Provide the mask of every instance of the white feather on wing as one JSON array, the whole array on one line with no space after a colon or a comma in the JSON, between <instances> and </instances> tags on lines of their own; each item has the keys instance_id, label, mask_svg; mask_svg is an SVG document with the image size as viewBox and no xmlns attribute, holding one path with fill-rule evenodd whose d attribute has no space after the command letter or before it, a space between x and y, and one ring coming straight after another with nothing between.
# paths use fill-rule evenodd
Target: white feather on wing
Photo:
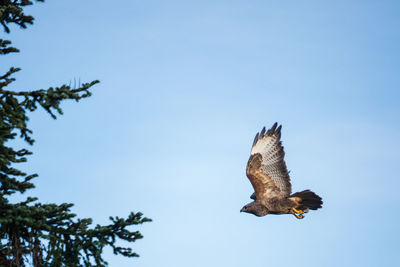
<instances>
[{"instance_id":1,"label":"white feather on wing","mask_svg":"<svg viewBox=\"0 0 400 267\"><path fill-rule=\"evenodd\" d=\"M282 197L290 195L291 191L290 177L284 159L285 154L280 140L281 132L280 133L281 127L280 125L277 129L277 123L275 123L274 126L265 133L265 126L262 131L256 135L250 155L254 155L259 154L262 156L261 167L257 170L260 171L271 179L273 181L265 181L265 175L262 180L269 183L273 182L280 192L279 193ZM264 190L267 195L263 196L268 198L268 190Z\"/></svg>"}]
</instances>

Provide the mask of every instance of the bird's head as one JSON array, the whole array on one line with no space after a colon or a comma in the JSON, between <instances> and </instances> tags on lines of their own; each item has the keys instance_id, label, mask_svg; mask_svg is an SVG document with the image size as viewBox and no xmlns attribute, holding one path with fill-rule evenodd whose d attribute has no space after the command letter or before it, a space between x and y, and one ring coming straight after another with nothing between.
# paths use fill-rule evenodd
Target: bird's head
<instances>
[{"instance_id":1,"label":"bird's head","mask_svg":"<svg viewBox=\"0 0 400 267\"><path fill-rule=\"evenodd\" d=\"M254 201L244 206L240 211L240 212L244 212L253 214L260 217L263 216L267 215L269 212L269 211L265 206L258 202Z\"/></svg>"}]
</instances>

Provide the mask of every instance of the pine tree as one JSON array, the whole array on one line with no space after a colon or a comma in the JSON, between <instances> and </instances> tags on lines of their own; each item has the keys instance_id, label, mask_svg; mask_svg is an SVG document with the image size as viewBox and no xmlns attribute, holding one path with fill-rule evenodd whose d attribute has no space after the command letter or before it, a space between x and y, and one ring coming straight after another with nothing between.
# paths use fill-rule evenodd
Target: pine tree
<instances>
[{"instance_id":1,"label":"pine tree","mask_svg":"<svg viewBox=\"0 0 400 267\"><path fill-rule=\"evenodd\" d=\"M110 246L115 254L130 257L138 256L131 248L118 246L117 242L121 240L132 242L143 237L138 231L131 231L127 227L151 221L140 213L132 213L125 219L117 217L110 217L110 225L91 227L92 219L79 219L70 210L73 205L68 203L59 204L41 204L37 198L27 197L25 201L13 203L9 200L11 195L22 193L34 187L33 180L38 174L27 174L15 167L17 163L26 162L31 152L24 148L16 149L8 144L15 138L20 138L30 145L34 143L32 132L28 127L28 112L32 112L41 107L45 110L55 119L57 115L62 115L61 102L69 99L77 101L89 97L92 93L88 90L99 81L85 83L76 88L65 85L44 90L22 91L5 90L14 81L13 74L21 69L12 67L0 78L0 266L107 266L107 262L102 257L103 247ZM6 33L10 32L9 24L15 24L25 28L33 23L34 17L24 14L24 7L34 3L28 0L0 0L0 22ZM20 52L12 46L9 40L0 39L0 54ZM37 0L38 3L45 0Z\"/></svg>"}]
</instances>

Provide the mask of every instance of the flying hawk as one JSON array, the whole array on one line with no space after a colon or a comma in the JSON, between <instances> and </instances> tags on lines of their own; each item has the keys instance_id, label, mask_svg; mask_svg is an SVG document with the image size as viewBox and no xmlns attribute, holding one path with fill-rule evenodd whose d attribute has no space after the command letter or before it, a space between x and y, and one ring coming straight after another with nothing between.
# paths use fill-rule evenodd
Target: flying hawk
<instances>
[{"instance_id":1,"label":"flying hawk","mask_svg":"<svg viewBox=\"0 0 400 267\"><path fill-rule=\"evenodd\" d=\"M285 154L280 140L281 134L281 126L278 127L276 122L267 132L264 126L261 132L256 134L251 151L247 167L246 173L255 191L250 198L254 201L244 206L240 211L243 212L251 213L257 216L264 216L268 214L292 214L299 219L305 218L303 214L310 210L316 210L322 207L322 199L312 191L306 190L291 194L291 188L290 177L284 159Z\"/></svg>"}]
</instances>

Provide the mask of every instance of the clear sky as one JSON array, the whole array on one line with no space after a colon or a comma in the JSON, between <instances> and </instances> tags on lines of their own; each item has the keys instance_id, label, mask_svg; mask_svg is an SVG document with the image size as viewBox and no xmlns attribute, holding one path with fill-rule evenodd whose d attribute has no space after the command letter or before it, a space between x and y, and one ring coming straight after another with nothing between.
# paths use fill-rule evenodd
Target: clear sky
<instances>
[{"instance_id":1,"label":"clear sky","mask_svg":"<svg viewBox=\"0 0 400 267\"><path fill-rule=\"evenodd\" d=\"M28 10L36 19L35 25L26 30L15 29L7 36L22 53L2 57L1 73L13 65L23 68L11 89L41 89L76 81L102 80L93 89L94 96L79 103L69 102L63 105L65 115L54 121L42 111L33 114L30 122L37 141L26 169L41 174L36 180L37 189L28 192L46 202L75 202L73 210L81 217L93 217L96 223L107 223L109 215L126 216L131 211L141 211L154 221L138 227L145 237L132 246L142 257L131 259L113 256L110 250L106 252L110 266L168 266L179 267L228 266L232 267L341 266L394 266L399 263L400 219L399 195L400 123L400 2L383 0L294 1L238 0L168 1L136 0L98 1L58 0L36 5ZM283 125L282 136L294 191L312 189L324 198L324 207L300 220L288 215L259 217L238 212L249 200L252 188L245 175L245 168L254 136L263 126L271 126L276 120Z\"/></svg>"}]
</instances>

